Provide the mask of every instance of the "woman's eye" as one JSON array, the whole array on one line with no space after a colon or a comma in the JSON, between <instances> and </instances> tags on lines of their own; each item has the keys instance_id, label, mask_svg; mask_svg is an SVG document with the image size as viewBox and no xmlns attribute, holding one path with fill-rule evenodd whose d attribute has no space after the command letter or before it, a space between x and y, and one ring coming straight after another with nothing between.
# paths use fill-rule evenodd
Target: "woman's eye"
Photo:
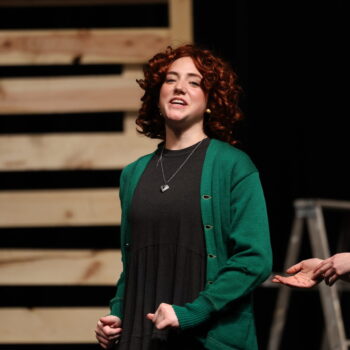
<instances>
[{"instance_id":1,"label":"woman's eye","mask_svg":"<svg viewBox=\"0 0 350 350\"><path fill-rule=\"evenodd\" d=\"M192 81L194 82L189 82L193 85L196 86L200 86L200 83L196 82Z\"/></svg>"},{"instance_id":2,"label":"woman's eye","mask_svg":"<svg viewBox=\"0 0 350 350\"><path fill-rule=\"evenodd\" d=\"M165 82L174 82L175 80L170 78L165 80L167 81Z\"/></svg>"}]
</instances>

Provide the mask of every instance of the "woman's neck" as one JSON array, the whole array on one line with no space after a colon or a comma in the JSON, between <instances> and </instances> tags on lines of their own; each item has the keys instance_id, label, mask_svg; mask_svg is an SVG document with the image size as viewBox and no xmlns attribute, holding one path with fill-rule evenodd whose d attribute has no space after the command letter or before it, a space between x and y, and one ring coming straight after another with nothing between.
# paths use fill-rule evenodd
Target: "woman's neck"
<instances>
[{"instance_id":1,"label":"woman's neck","mask_svg":"<svg viewBox=\"0 0 350 350\"><path fill-rule=\"evenodd\" d=\"M191 128L187 130L174 130L166 125L166 131L165 148L172 150L177 150L189 147L207 137L203 130L202 126L195 128Z\"/></svg>"}]
</instances>

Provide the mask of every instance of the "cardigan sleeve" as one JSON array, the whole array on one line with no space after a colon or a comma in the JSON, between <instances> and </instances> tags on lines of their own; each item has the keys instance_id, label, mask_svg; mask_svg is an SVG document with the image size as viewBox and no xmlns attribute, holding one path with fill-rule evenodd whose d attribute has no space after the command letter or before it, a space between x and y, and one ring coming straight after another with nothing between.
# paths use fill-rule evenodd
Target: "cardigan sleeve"
<instances>
[{"instance_id":1,"label":"cardigan sleeve","mask_svg":"<svg viewBox=\"0 0 350 350\"><path fill-rule=\"evenodd\" d=\"M123 298L125 281L125 277L124 270L121 274L116 286L116 292L115 296L111 299L109 304L110 308L110 312L109 315L113 315L118 317L122 320L122 314Z\"/></svg>"},{"instance_id":2,"label":"cardigan sleeve","mask_svg":"<svg viewBox=\"0 0 350 350\"><path fill-rule=\"evenodd\" d=\"M194 301L183 306L172 305L179 321L180 327L184 329L196 326L210 318L211 314L222 310L232 302L250 293L270 275L272 264L272 256L270 243L268 221L264 196L260 181L258 172L254 171L245 176L232 186L230 197L231 223L229 241L231 255L219 270L214 281L205 288Z\"/></svg>"},{"instance_id":3,"label":"cardigan sleeve","mask_svg":"<svg viewBox=\"0 0 350 350\"><path fill-rule=\"evenodd\" d=\"M122 311L124 295L125 287L125 275L124 270L123 270L116 285L116 291L115 296L111 299L109 303L110 311L109 315L112 315L117 316L121 319L122 319L123 311ZM126 168L124 168L121 174L120 179L120 186L119 197L121 204L122 208L123 196L123 190L125 190L125 186ZM123 226L123 215L121 219L122 221L121 226Z\"/></svg>"}]
</instances>

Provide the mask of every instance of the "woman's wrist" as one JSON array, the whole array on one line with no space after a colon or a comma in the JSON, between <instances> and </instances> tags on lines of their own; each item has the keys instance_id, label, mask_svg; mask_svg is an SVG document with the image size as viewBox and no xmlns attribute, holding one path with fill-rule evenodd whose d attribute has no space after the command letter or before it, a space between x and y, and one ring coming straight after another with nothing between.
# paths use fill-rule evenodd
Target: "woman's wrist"
<instances>
[{"instance_id":1,"label":"woman's wrist","mask_svg":"<svg viewBox=\"0 0 350 350\"><path fill-rule=\"evenodd\" d=\"M178 319L180 329L187 329L198 325L204 322L209 319L212 310L211 309L209 303L208 305L196 303L197 300L192 303L188 303L183 306L173 305L172 306Z\"/></svg>"}]
</instances>

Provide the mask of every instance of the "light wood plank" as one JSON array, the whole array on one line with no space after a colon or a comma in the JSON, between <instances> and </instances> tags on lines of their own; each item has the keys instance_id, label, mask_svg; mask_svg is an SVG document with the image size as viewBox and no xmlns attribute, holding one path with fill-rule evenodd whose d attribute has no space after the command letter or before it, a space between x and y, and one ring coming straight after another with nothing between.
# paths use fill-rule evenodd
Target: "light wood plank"
<instances>
[{"instance_id":1,"label":"light wood plank","mask_svg":"<svg viewBox=\"0 0 350 350\"><path fill-rule=\"evenodd\" d=\"M170 32L168 29L148 28L146 29L87 29L65 30L32 30L0 31L0 65L27 65L50 64L67 64L78 63L82 64L115 63L144 63L157 52L164 49L169 42L170 38Z\"/></svg>"},{"instance_id":2,"label":"light wood plank","mask_svg":"<svg viewBox=\"0 0 350 350\"><path fill-rule=\"evenodd\" d=\"M81 6L102 5L115 5L113 4L122 5L127 5L150 4L166 4L168 0L0 0L0 6L7 7L12 7L33 6L31 7L40 6L77 6L77 5Z\"/></svg>"},{"instance_id":3,"label":"light wood plank","mask_svg":"<svg viewBox=\"0 0 350 350\"><path fill-rule=\"evenodd\" d=\"M87 307L85 308L78 307L65 308L0 308L0 344L47 343L97 343L94 330L99 318L109 313L108 307Z\"/></svg>"},{"instance_id":4,"label":"light wood plank","mask_svg":"<svg viewBox=\"0 0 350 350\"><path fill-rule=\"evenodd\" d=\"M2 249L0 252L0 285L95 285L114 286L122 270L120 250L60 250L28 250Z\"/></svg>"},{"instance_id":5,"label":"light wood plank","mask_svg":"<svg viewBox=\"0 0 350 350\"><path fill-rule=\"evenodd\" d=\"M82 77L53 77L37 78L11 78L0 80L0 114L33 113L63 113L72 112L121 111L135 111L139 109L142 91L137 84L134 79L115 76L86 76Z\"/></svg>"},{"instance_id":6,"label":"light wood plank","mask_svg":"<svg viewBox=\"0 0 350 350\"><path fill-rule=\"evenodd\" d=\"M192 0L169 0L169 5L168 9L169 13L169 19L171 35L171 41L173 46L179 46L185 44L192 43L193 39L193 23L192 21L193 17Z\"/></svg>"},{"instance_id":7,"label":"light wood plank","mask_svg":"<svg viewBox=\"0 0 350 350\"><path fill-rule=\"evenodd\" d=\"M27 227L50 226L103 225L120 225L120 206L117 189L85 189L83 190L58 190L14 191L0 191L0 227Z\"/></svg>"},{"instance_id":8,"label":"light wood plank","mask_svg":"<svg viewBox=\"0 0 350 350\"><path fill-rule=\"evenodd\" d=\"M10 135L0 136L0 170L10 171L25 170L63 170L86 169L120 169L145 154L152 152L156 147L160 140L150 139L136 132L135 120L136 116L132 114L128 114L124 119L124 133L114 133L60 134Z\"/></svg>"}]
</instances>

